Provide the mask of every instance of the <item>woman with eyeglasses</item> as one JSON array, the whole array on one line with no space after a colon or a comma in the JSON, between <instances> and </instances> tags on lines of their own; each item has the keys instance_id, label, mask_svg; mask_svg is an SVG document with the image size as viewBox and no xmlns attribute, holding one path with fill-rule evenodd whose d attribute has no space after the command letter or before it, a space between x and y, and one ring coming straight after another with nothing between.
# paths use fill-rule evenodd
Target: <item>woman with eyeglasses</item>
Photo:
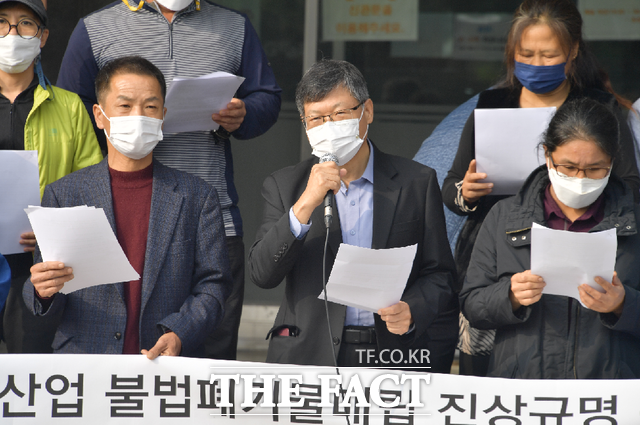
<instances>
[{"instance_id":1,"label":"woman with eyeglasses","mask_svg":"<svg viewBox=\"0 0 640 425\"><path fill-rule=\"evenodd\" d=\"M498 202L486 217L477 238L460 298L462 310L472 326L481 329L496 329L495 346L491 356L488 375L511 378L560 379L608 379L640 377L640 263L640 236L637 225L640 214L640 207L634 202L631 188L614 173L619 145L620 124L609 108L594 100L584 98L564 103L552 119L543 141L546 163L530 175L516 196ZM530 235L533 222L555 229L576 232L595 232L615 228L617 233L617 250L614 276L597 277L594 282L602 288L602 294L584 283L578 288L584 308L576 299L544 293L545 279L530 272Z\"/></svg>"},{"instance_id":2,"label":"woman with eyeglasses","mask_svg":"<svg viewBox=\"0 0 640 425\"><path fill-rule=\"evenodd\" d=\"M582 19L573 0L525 0L515 12L505 50L505 63L507 71L505 78L495 89L483 91L479 97L477 108L526 108L560 106L568 101L581 98L589 98L611 107L619 117L620 122L625 122L619 104L630 107L631 103L613 93L608 77L598 64L594 56L587 48L582 38ZM442 192L444 204L456 214L469 216L456 243L455 256L460 286L463 283L472 249L482 222L493 205L505 196L492 196L491 176L477 172L475 157L474 117L471 113L462 134L456 156L443 185ZM476 332L461 317L460 360L461 374L484 375L492 345L493 332ZM621 126L621 149L616 157L614 173L624 179L629 184L637 202L640 184L631 134L627 126Z\"/></svg>"}]
</instances>

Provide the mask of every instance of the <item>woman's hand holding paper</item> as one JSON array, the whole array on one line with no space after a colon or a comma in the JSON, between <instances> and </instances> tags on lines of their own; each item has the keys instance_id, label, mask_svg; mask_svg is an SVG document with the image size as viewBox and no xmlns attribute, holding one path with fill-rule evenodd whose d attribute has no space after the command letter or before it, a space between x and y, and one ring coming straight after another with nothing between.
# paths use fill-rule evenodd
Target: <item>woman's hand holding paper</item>
<instances>
[{"instance_id":1,"label":"woman's hand holding paper","mask_svg":"<svg viewBox=\"0 0 640 425\"><path fill-rule=\"evenodd\" d=\"M480 198L491 193L493 185L492 183L478 183L479 180L487 179L487 173L476 173L476 161L474 158L471 162L463 180L462 187L462 195L465 201L469 206L473 206Z\"/></svg>"},{"instance_id":2,"label":"woman's hand holding paper","mask_svg":"<svg viewBox=\"0 0 640 425\"><path fill-rule=\"evenodd\" d=\"M521 273L514 274L511 278L511 286L509 294L509 297L512 304L513 311L515 311L522 306L526 306L531 305L539 301L541 297L543 289L546 285L542 277L532 274L530 270L528 270Z\"/></svg>"},{"instance_id":3,"label":"woman's hand holding paper","mask_svg":"<svg viewBox=\"0 0 640 425\"><path fill-rule=\"evenodd\" d=\"M578 287L582 303L589 309L602 313L613 313L619 317L623 310L625 295L625 289L618 277L616 272L615 272L611 283L600 277L596 277L595 280L604 290L604 294L598 291L587 284L583 284Z\"/></svg>"}]
</instances>

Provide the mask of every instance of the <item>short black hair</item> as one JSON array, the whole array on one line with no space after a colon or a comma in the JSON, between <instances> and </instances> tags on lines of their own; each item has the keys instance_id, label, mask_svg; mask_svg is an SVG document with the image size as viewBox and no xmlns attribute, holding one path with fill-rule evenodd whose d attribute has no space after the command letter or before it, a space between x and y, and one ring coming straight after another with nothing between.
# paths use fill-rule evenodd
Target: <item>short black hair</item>
<instances>
[{"instance_id":1,"label":"short black hair","mask_svg":"<svg viewBox=\"0 0 640 425\"><path fill-rule=\"evenodd\" d=\"M148 60L138 56L127 56L115 59L107 63L98 73L95 80L95 91L98 102L102 100L110 88L110 83L113 76L120 74L130 74L154 77L159 83L161 90L163 102L165 101L166 93L166 84L164 76L160 70Z\"/></svg>"},{"instance_id":2,"label":"short black hair","mask_svg":"<svg viewBox=\"0 0 640 425\"><path fill-rule=\"evenodd\" d=\"M613 159L618 152L620 135L619 122L613 111L603 104L587 97L583 97L572 101L566 102L559 108L551 120L548 128L544 135L542 144L547 150L548 155L559 147L574 140L582 140L594 142L606 155Z\"/></svg>"},{"instance_id":3,"label":"short black hair","mask_svg":"<svg viewBox=\"0 0 640 425\"><path fill-rule=\"evenodd\" d=\"M366 82L360 71L352 64L348 62L340 60L336 60L324 59L312 65L303 76L296 89L295 98L297 108L301 117L304 116L304 105L307 103L318 102L324 99L330 92L339 87L345 87L358 102L362 103L369 99L369 94Z\"/></svg>"}]
</instances>

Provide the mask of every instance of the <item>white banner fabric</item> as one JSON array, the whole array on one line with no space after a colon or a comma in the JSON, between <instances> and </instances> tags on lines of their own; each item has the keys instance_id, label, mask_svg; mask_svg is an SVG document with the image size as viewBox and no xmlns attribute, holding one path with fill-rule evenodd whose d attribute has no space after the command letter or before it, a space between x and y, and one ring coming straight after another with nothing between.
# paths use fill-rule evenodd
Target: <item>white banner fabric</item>
<instances>
[{"instance_id":1,"label":"white banner fabric","mask_svg":"<svg viewBox=\"0 0 640 425\"><path fill-rule=\"evenodd\" d=\"M185 358L160 357L152 362L141 355L0 355L0 403L2 407L0 423L5 424L176 424L188 423L243 424L381 424L504 425L537 424L571 425L640 424L640 414L637 404L639 380L516 380L445 375L395 370L342 368L338 379L335 368L325 367L295 366ZM392 353L388 359L390 365L404 362ZM338 380L342 381L342 398L336 398Z\"/></svg>"}]
</instances>

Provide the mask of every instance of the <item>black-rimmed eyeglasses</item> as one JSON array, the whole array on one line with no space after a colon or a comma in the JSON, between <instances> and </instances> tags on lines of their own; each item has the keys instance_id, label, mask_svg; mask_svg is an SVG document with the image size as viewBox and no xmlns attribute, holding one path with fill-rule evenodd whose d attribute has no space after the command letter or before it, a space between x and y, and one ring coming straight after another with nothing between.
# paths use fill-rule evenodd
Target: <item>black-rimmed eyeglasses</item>
<instances>
[{"instance_id":1,"label":"black-rimmed eyeglasses","mask_svg":"<svg viewBox=\"0 0 640 425\"><path fill-rule=\"evenodd\" d=\"M598 167L580 168L573 165L561 164L556 164L553 159L551 155L549 155L552 164L556 171L569 177L576 177L580 172L584 173L585 177L596 180L606 177L611 167Z\"/></svg>"},{"instance_id":2,"label":"black-rimmed eyeglasses","mask_svg":"<svg viewBox=\"0 0 640 425\"><path fill-rule=\"evenodd\" d=\"M37 37L43 27L39 25L33 20L29 18L24 18L20 20L17 24L11 24L4 18L0 18L0 38L6 37L10 32L12 28L16 28L16 30L19 36L24 39L31 39Z\"/></svg>"},{"instance_id":3,"label":"black-rimmed eyeglasses","mask_svg":"<svg viewBox=\"0 0 640 425\"><path fill-rule=\"evenodd\" d=\"M327 118L331 121L340 121L353 118L353 112L357 110L365 102L362 102L352 108L349 108L336 111L330 114L314 116L315 115L308 116L301 118L301 120L307 130L317 127L325 123Z\"/></svg>"}]
</instances>

